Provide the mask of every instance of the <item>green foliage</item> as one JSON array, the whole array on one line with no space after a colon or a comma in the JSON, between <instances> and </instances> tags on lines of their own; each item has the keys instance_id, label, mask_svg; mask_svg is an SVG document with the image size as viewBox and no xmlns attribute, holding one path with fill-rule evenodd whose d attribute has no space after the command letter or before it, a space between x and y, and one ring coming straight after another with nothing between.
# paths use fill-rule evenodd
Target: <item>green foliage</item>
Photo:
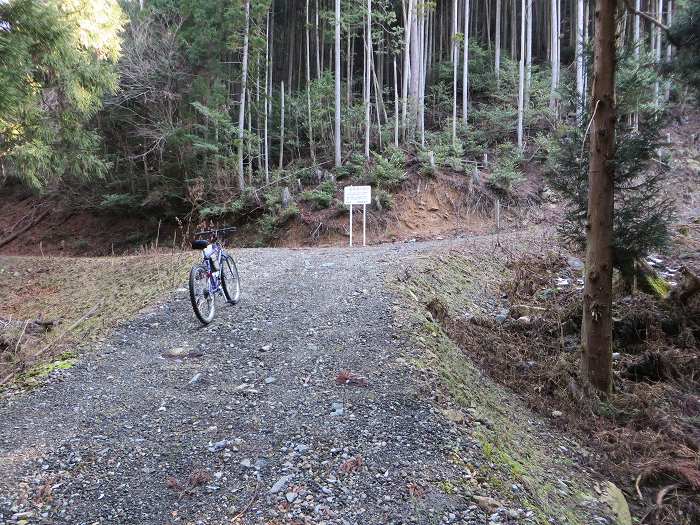
<instances>
[{"instance_id":1,"label":"green foliage","mask_svg":"<svg viewBox=\"0 0 700 525\"><path fill-rule=\"evenodd\" d=\"M208 203L198 208L199 215L202 219L219 218L226 217L232 219L240 219L254 214L260 207L258 199L253 190L247 188L244 192L228 202L220 203Z\"/></svg>"},{"instance_id":2,"label":"green foliage","mask_svg":"<svg viewBox=\"0 0 700 525\"><path fill-rule=\"evenodd\" d=\"M550 173L556 169L561 153L561 147L560 142L564 133L567 128L563 127L559 127L552 132L548 134L541 133L535 136L533 141L535 149L532 159L544 165L545 172Z\"/></svg>"},{"instance_id":3,"label":"green foliage","mask_svg":"<svg viewBox=\"0 0 700 525\"><path fill-rule=\"evenodd\" d=\"M115 63L119 56L121 43L119 33L124 23L123 14L116 0L49 0L45 2L30 0L12 0L0 4L0 19L3 25L0 31L0 162L10 174L34 189L41 190L64 181L80 181L103 176L109 165L100 155L100 136L89 127L88 122L102 105L102 96L115 90L117 83Z\"/></svg>"},{"instance_id":4,"label":"green foliage","mask_svg":"<svg viewBox=\"0 0 700 525\"><path fill-rule=\"evenodd\" d=\"M336 176L338 180L347 178L360 177L364 176L364 173L366 169L366 161L363 155L354 153L346 163L339 168L336 169Z\"/></svg>"},{"instance_id":5,"label":"green foliage","mask_svg":"<svg viewBox=\"0 0 700 525\"><path fill-rule=\"evenodd\" d=\"M617 57L616 82L616 108L619 116L630 115L636 112L648 113L656 111L657 102L654 98L654 82L662 80L655 67L655 59L652 53L641 53L638 60L633 53L626 51L620 51Z\"/></svg>"},{"instance_id":6,"label":"green foliage","mask_svg":"<svg viewBox=\"0 0 700 525\"><path fill-rule=\"evenodd\" d=\"M628 280L633 278L634 261L646 255L652 250L663 248L669 239L669 226L673 218L674 210L671 199L664 195L661 184L663 165L650 162L656 155L657 139L661 122L660 115L652 112L642 112L640 116L639 132L627 127L625 116L619 116L616 127L615 178L615 201L613 253L615 267L622 271L623 278ZM588 143L582 144L584 128L580 127L564 126L558 131L558 140L549 143L555 146L546 152L552 159L549 176L552 187L564 195L569 201L565 219L559 229L564 240L582 250L585 245L585 231L588 194L588 164L589 160ZM583 121L587 124L591 116L585 115Z\"/></svg>"},{"instance_id":7,"label":"green foliage","mask_svg":"<svg viewBox=\"0 0 700 525\"><path fill-rule=\"evenodd\" d=\"M306 191L301 194L301 199L308 202L312 203L315 209L322 209L329 208L331 205L336 192L336 186L334 182L330 180L325 180L317 188L311 191Z\"/></svg>"},{"instance_id":8,"label":"green foliage","mask_svg":"<svg viewBox=\"0 0 700 525\"><path fill-rule=\"evenodd\" d=\"M493 188L508 193L512 191L514 187L523 180L523 176L519 166L522 160L520 152L513 144L507 143L500 145L497 149L497 155L491 176L487 183Z\"/></svg>"},{"instance_id":9,"label":"green foliage","mask_svg":"<svg viewBox=\"0 0 700 525\"><path fill-rule=\"evenodd\" d=\"M672 25L670 29L671 36L677 47L675 58L671 66L672 73L695 91L696 95L696 103L700 102L700 3L694 0L678 0L675 4L676 11Z\"/></svg>"},{"instance_id":10,"label":"green foliage","mask_svg":"<svg viewBox=\"0 0 700 525\"><path fill-rule=\"evenodd\" d=\"M420 150L417 155L420 165L420 169L419 171L420 175L428 177L434 177L437 173L437 165L435 159L434 152L431 150Z\"/></svg>"},{"instance_id":11,"label":"green foliage","mask_svg":"<svg viewBox=\"0 0 700 525\"><path fill-rule=\"evenodd\" d=\"M268 239L275 236L280 227L284 225L301 213L298 207L295 203L291 203L287 208L283 208L279 207L265 212L258 220L258 224L261 233L265 239Z\"/></svg>"},{"instance_id":12,"label":"green foliage","mask_svg":"<svg viewBox=\"0 0 700 525\"><path fill-rule=\"evenodd\" d=\"M405 168L405 154L402 150L390 147L385 150L384 156L373 152L372 153L374 163L369 171L365 180L366 183L374 186L379 189L386 189L390 190L395 189L408 177Z\"/></svg>"},{"instance_id":13,"label":"green foliage","mask_svg":"<svg viewBox=\"0 0 700 525\"><path fill-rule=\"evenodd\" d=\"M487 145L492 146L500 143L513 136L517 121L517 106L503 105L491 105L485 104L472 111L472 118L474 122L479 124L472 129L473 137L473 141L477 144Z\"/></svg>"},{"instance_id":14,"label":"green foliage","mask_svg":"<svg viewBox=\"0 0 700 525\"><path fill-rule=\"evenodd\" d=\"M464 133L461 121L458 125L458 139L456 143L452 141L451 129L451 125L444 129L433 132L426 132L426 146L425 150L419 153L419 159L427 172L431 172L428 151L434 152L436 166L442 167L459 172L464 172L464 167L463 160L465 153L462 142L461 137Z\"/></svg>"},{"instance_id":15,"label":"green foliage","mask_svg":"<svg viewBox=\"0 0 700 525\"><path fill-rule=\"evenodd\" d=\"M103 210L116 212L128 210L137 207L139 204L137 196L131 194L121 193L114 194L105 194L98 207Z\"/></svg>"},{"instance_id":16,"label":"green foliage","mask_svg":"<svg viewBox=\"0 0 700 525\"><path fill-rule=\"evenodd\" d=\"M382 189L378 189L374 191L374 200L376 208L380 210L388 210L393 209L395 203L393 195L389 192Z\"/></svg>"}]
</instances>

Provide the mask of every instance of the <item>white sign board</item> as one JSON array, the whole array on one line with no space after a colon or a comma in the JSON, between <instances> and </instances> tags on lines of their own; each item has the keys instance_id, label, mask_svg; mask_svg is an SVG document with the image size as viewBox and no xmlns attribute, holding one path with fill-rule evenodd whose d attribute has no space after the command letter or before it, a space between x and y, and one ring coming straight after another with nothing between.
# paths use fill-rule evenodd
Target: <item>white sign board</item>
<instances>
[{"instance_id":1,"label":"white sign board","mask_svg":"<svg viewBox=\"0 0 700 525\"><path fill-rule=\"evenodd\" d=\"M349 220L349 228L350 246L353 246L353 205L363 205L363 246L366 245L366 205L371 203L371 186L346 186L344 189L344 204L349 206Z\"/></svg>"},{"instance_id":2,"label":"white sign board","mask_svg":"<svg viewBox=\"0 0 700 525\"><path fill-rule=\"evenodd\" d=\"M344 205L365 205L371 203L371 186L346 186L344 189Z\"/></svg>"}]
</instances>

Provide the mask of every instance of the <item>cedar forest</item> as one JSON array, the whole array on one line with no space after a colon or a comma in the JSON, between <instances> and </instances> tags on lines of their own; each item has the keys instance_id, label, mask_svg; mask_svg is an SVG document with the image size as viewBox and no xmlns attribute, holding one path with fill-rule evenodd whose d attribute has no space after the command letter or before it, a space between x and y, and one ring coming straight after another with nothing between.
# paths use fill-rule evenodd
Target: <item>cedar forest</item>
<instances>
[{"instance_id":1,"label":"cedar forest","mask_svg":"<svg viewBox=\"0 0 700 525\"><path fill-rule=\"evenodd\" d=\"M321 208L332 206L337 180L352 178L374 184L377 206L392 207L392 193L403 181L406 151L416 155L426 175L440 166L477 178L479 166L493 163L488 185L495 194L508 198L523 177L519 167L526 155L543 160L554 187L570 197L569 212L561 228L564 238L587 249L589 261L598 261L602 282L611 282L613 265L631 282L635 260L665 243L673 206L658 191L658 174L641 174L644 160L652 158L664 109L670 102L688 104L698 86L698 5L681 0L637 1L535 0L394 1L154 0L137 2L108 0L13 0L0 5L2 63L0 101L0 165L3 177L43 194L59 194L69 205L111 213L182 215L256 222L267 235L300 213L293 199L306 200ZM609 348L610 327L584 316L591 349ZM583 364L602 373L590 379L601 390L610 388L606 351ZM641 178L633 190L618 193L618 212L612 217L613 177L618 185ZM589 282L591 302L609 303L609 287ZM588 213L599 218L588 222L588 244L583 234ZM302 189L313 182L321 183L311 191Z\"/></svg>"}]
</instances>

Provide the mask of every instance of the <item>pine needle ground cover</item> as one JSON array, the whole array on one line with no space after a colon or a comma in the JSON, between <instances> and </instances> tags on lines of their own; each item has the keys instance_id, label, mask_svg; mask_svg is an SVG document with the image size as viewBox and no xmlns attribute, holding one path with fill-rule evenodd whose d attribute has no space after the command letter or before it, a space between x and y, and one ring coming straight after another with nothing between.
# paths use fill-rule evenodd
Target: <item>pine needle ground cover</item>
<instances>
[{"instance_id":1,"label":"pine needle ground cover","mask_svg":"<svg viewBox=\"0 0 700 525\"><path fill-rule=\"evenodd\" d=\"M461 388L450 388L452 397L460 404L475 405L460 392L474 390L454 372L469 362L512 391L531 408L548 418L554 428L568 433L593 451L586 461L597 473L615 481L622 489L634 515L648 523L692 524L700 517L700 456L698 449L700 406L700 364L696 345L700 332L700 297L680 307L672 301L659 299L640 292L632 296L619 293L614 304L614 393L607 399L586 395L579 377L581 311L580 270L574 259L558 251L543 249L536 256L496 249L494 260L486 265L460 253L430 259L406 274L403 285L424 307L427 318L436 331L442 332L461 349L461 358L438 351L431 368L442 371L444 384L460 383ZM477 283L483 287L483 300L474 302L472 292ZM510 456L523 445L513 442L511 447L503 445Z\"/></svg>"}]
</instances>

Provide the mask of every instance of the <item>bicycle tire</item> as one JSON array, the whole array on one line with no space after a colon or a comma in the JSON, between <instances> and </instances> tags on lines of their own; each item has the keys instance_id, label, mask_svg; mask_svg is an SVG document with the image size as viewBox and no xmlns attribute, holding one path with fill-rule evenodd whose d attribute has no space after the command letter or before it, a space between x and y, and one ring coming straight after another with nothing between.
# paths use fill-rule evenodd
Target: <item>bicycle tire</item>
<instances>
[{"instance_id":1,"label":"bicycle tire","mask_svg":"<svg viewBox=\"0 0 700 525\"><path fill-rule=\"evenodd\" d=\"M197 265L191 268L189 279L189 288L191 304L195 314L199 321L205 325L209 324L213 320L215 313L215 296L209 296L208 277L206 274L206 269L199 265ZM201 310L200 307L199 295L195 288L197 281L202 279L202 273L206 285L206 292L203 297L209 306L208 312Z\"/></svg>"},{"instance_id":2,"label":"bicycle tire","mask_svg":"<svg viewBox=\"0 0 700 525\"><path fill-rule=\"evenodd\" d=\"M221 275L224 294L228 302L235 305L239 302L241 290L240 285L240 279L236 264L233 258L227 255L222 261ZM233 289L228 288L233 283ZM232 277L228 277L229 274Z\"/></svg>"}]
</instances>

